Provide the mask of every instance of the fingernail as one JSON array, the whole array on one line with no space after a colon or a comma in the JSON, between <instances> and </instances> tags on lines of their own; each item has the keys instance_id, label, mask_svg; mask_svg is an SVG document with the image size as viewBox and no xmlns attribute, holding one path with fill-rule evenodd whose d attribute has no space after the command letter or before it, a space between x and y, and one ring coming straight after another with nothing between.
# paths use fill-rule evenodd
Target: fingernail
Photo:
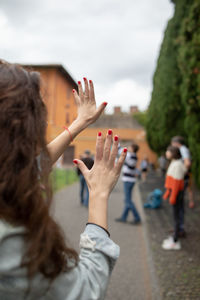
<instances>
[{"instance_id":1,"label":"fingernail","mask_svg":"<svg viewBox=\"0 0 200 300\"><path fill-rule=\"evenodd\" d=\"M75 93L75 89L73 89L72 92Z\"/></svg>"},{"instance_id":2,"label":"fingernail","mask_svg":"<svg viewBox=\"0 0 200 300\"><path fill-rule=\"evenodd\" d=\"M114 139L116 141L118 141L118 136L115 136Z\"/></svg>"},{"instance_id":3,"label":"fingernail","mask_svg":"<svg viewBox=\"0 0 200 300\"><path fill-rule=\"evenodd\" d=\"M98 132L98 135L99 137L103 135L102 134L101 132Z\"/></svg>"},{"instance_id":4,"label":"fingernail","mask_svg":"<svg viewBox=\"0 0 200 300\"><path fill-rule=\"evenodd\" d=\"M86 81L87 80L86 77L83 77L83 80Z\"/></svg>"},{"instance_id":5,"label":"fingernail","mask_svg":"<svg viewBox=\"0 0 200 300\"><path fill-rule=\"evenodd\" d=\"M103 102L103 105L106 106L107 106L108 103L107 102Z\"/></svg>"},{"instance_id":6,"label":"fingernail","mask_svg":"<svg viewBox=\"0 0 200 300\"><path fill-rule=\"evenodd\" d=\"M108 135L112 135L112 130L110 128L108 131Z\"/></svg>"},{"instance_id":7,"label":"fingernail","mask_svg":"<svg viewBox=\"0 0 200 300\"><path fill-rule=\"evenodd\" d=\"M78 161L75 159L74 158L73 163L78 164Z\"/></svg>"},{"instance_id":8,"label":"fingernail","mask_svg":"<svg viewBox=\"0 0 200 300\"><path fill-rule=\"evenodd\" d=\"M92 83L92 80L89 80L89 83Z\"/></svg>"},{"instance_id":9,"label":"fingernail","mask_svg":"<svg viewBox=\"0 0 200 300\"><path fill-rule=\"evenodd\" d=\"M78 81L78 84L81 84L81 81Z\"/></svg>"},{"instance_id":10,"label":"fingernail","mask_svg":"<svg viewBox=\"0 0 200 300\"><path fill-rule=\"evenodd\" d=\"M127 148L124 148L123 151L125 153L127 153Z\"/></svg>"}]
</instances>

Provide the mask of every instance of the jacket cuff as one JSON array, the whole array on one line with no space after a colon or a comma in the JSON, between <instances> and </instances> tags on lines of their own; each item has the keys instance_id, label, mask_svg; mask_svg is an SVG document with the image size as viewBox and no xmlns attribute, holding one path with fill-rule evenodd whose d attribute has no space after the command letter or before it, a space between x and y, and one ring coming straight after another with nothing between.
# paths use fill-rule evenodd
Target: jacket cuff
<instances>
[{"instance_id":1,"label":"jacket cuff","mask_svg":"<svg viewBox=\"0 0 200 300\"><path fill-rule=\"evenodd\" d=\"M92 224L88 224L85 229L83 233L81 235L80 243L80 247L83 248L91 249L92 251L96 251L96 250L101 252L112 259L115 260L119 257L120 251L120 250L119 246L112 241L109 237L107 233L101 228L97 226Z\"/></svg>"}]
</instances>

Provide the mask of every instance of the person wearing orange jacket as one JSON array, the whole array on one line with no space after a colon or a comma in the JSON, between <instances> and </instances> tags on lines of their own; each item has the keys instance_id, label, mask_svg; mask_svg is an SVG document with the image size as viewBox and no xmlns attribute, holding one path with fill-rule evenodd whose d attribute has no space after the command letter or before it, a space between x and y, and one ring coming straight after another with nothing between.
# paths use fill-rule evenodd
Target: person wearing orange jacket
<instances>
[{"instance_id":1,"label":"person wearing orange jacket","mask_svg":"<svg viewBox=\"0 0 200 300\"><path fill-rule=\"evenodd\" d=\"M165 184L166 191L163 197L165 200L169 198L169 201L173 208L174 226L174 235L164 240L162 244L162 248L166 250L181 250L181 245L179 239L178 241L179 235L179 230L182 217L183 206L184 204L183 198L184 194L184 177L187 170L182 160L181 159L181 155L180 151L177 147L169 146L166 152L166 156L171 162L167 171L166 177Z\"/></svg>"}]
</instances>

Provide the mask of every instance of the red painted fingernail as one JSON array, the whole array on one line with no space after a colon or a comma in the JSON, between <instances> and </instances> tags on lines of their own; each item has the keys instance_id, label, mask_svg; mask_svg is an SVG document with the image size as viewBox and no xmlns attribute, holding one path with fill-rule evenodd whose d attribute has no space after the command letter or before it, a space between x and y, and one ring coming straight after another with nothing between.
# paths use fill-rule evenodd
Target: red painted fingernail
<instances>
[{"instance_id":1,"label":"red painted fingernail","mask_svg":"<svg viewBox=\"0 0 200 300\"><path fill-rule=\"evenodd\" d=\"M114 139L116 141L118 141L118 136L115 136Z\"/></svg>"},{"instance_id":2,"label":"red painted fingernail","mask_svg":"<svg viewBox=\"0 0 200 300\"><path fill-rule=\"evenodd\" d=\"M106 106L107 106L108 103L107 102L103 102L103 105Z\"/></svg>"},{"instance_id":3,"label":"red painted fingernail","mask_svg":"<svg viewBox=\"0 0 200 300\"><path fill-rule=\"evenodd\" d=\"M98 132L98 135L99 137L103 135L102 134L101 132Z\"/></svg>"},{"instance_id":4,"label":"red painted fingernail","mask_svg":"<svg viewBox=\"0 0 200 300\"><path fill-rule=\"evenodd\" d=\"M108 131L108 135L112 135L112 130L110 128Z\"/></svg>"},{"instance_id":5,"label":"red painted fingernail","mask_svg":"<svg viewBox=\"0 0 200 300\"><path fill-rule=\"evenodd\" d=\"M72 92L75 93L75 89L73 89Z\"/></svg>"},{"instance_id":6,"label":"red painted fingernail","mask_svg":"<svg viewBox=\"0 0 200 300\"><path fill-rule=\"evenodd\" d=\"M92 83L92 80L89 80L89 83Z\"/></svg>"},{"instance_id":7,"label":"red painted fingernail","mask_svg":"<svg viewBox=\"0 0 200 300\"><path fill-rule=\"evenodd\" d=\"M78 81L78 84L81 84L81 81Z\"/></svg>"},{"instance_id":8,"label":"red painted fingernail","mask_svg":"<svg viewBox=\"0 0 200 300\"><path fill-rule=\"evenodd\" d=\"M86 81L87 80L86 77L83 77L83 80Z\"/></svg>"},{"instance_id":9,"label":"red painted fingernail","mask_svg":"<svg viewBox=\"0 0 200 300\"><path fill-rule=\"evenodd\" d=\"M74 158L73 163L78 164L78 161L75 159Z\"/></svg>"},{"instance_id":10,"label":"red painted fingernail","mask_svg":"<svg viewBox=\"0 0 200 300\"><path fill-rule=\"evenodd\" d=\"M123 152L126 153L127 153L127 148L124 148Z\"/></svg>"}]
</instances>

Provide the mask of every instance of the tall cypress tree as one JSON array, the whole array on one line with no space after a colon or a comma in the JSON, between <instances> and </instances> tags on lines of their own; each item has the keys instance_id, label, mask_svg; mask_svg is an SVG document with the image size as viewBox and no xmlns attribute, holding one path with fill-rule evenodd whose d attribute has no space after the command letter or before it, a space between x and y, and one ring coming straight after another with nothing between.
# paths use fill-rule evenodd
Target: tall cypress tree
<instances>
[{"instance_id":1,"label":"tall cypress tree","mask_svg":"<svg viewBox=\"0 0 200 300\"><path fill-rule=\"evenodd\" d=\"M182 135L187 137L189 147L191 151L193 162L192 167L195 179L200 187L200 0L174 0L175 8L175 12L173 17L168 23L161 48L156 70L153 79L153 89L151 101L149 107L147 121L147 135L151 148L159 153L164 150L173 135Z\"/></svg>"},{"instance_id":2,"label":"tall cypress tree","mask_svg":"<svg viewBox=\"0 0 200 300\"><path fill-rule=\"evenodd\" d=\"M193 162L192 167L194 176L199 186L200 186L200 0L189 1L190 5L187 14L183 20L180 33L180 45L178 53L178 61L180 72L182 77L181 92L181 97L185 107L186 112L185 123L184 121L185 128L188 138L188 142L192 155Z\"/></svg>"},{"instance_id":3,"label":"tall cypress tree","mask_svg":"<svg viewBox=\"0 0 200 300\"><path fill-rule=\"evenodd\" d=\"M181 100L180 87L182 79L179 69L177 55L180 42L178 38L181 26L181 21L187 13L188 5L188 0L173 1L175 4L175 12L173 18L169 21L164 35L164 39L162 43L155 73L153 79L153 90L148 112L147 123L147 139L152 149L158 153L164 150L170 142L172 136L177 135L181 135L185 136L184 124L185 108Z\"/></svg>"}]
</instances>

